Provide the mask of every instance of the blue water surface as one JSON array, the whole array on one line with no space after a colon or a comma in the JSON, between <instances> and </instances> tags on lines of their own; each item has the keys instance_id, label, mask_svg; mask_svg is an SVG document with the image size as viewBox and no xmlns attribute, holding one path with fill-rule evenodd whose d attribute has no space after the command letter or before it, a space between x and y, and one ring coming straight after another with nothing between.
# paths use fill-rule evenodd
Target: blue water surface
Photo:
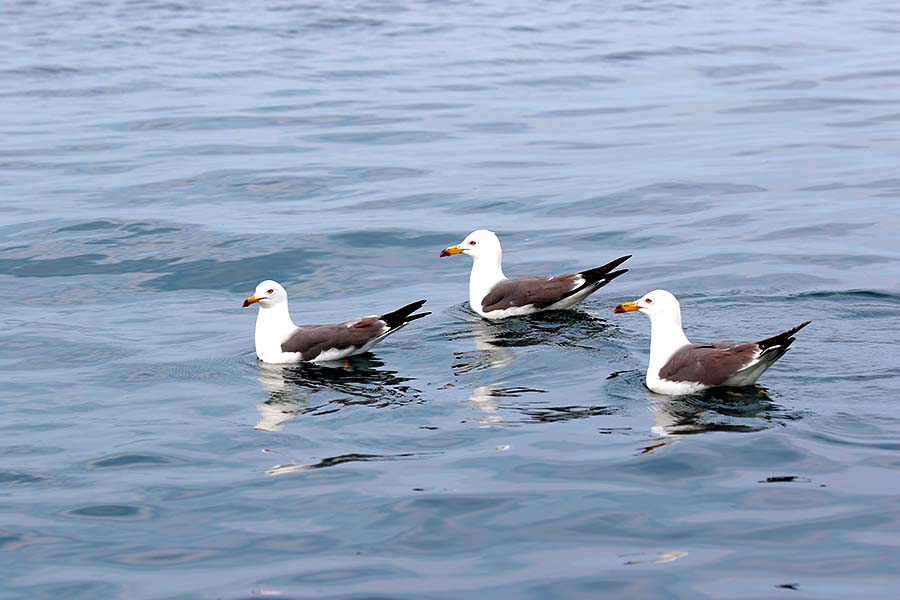
<instances>
[{"instance_id":1,"label":"blue water surface","mask_svg":"<svg viewBox=\"0 0 900 600\"><path fill-rule=\"evenodd\" d=\"M0 598L199 599L299 598L459 599L660 598L896 598L900 589L900 67L900 5L893 1L532 3L499 1L171 2L8 0L0 10L0 286L4 303L0 338ZM656 396L643 387L650 328L644 316L611 314L614 305L661 286L680 296L687 334L696 341L760 339L811 318L791 352L753 388L679 398ZM389 310L424 297L432 314L342 367L258 365L253 352L254 309L240 310L241 301L265 277L285 284L297 323L327 322ZM502 235L507 275L552 274L595 266L627 253L631 270L573 311L497 322L480 321L467 307L468 258L437 259L439 250L483 226Z\"/></svg>"}]
</instances>

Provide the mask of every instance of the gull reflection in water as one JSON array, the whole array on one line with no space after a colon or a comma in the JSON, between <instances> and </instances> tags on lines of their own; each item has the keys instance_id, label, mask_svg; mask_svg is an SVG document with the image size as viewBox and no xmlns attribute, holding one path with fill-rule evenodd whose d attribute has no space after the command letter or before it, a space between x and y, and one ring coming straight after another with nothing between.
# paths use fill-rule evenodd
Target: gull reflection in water
<instances>
[{"instance_id":1,"label":"gull reflection in water","mask_svg":"<svg viewBox=\"0 0 900 600\"><path fill-rule=\"evenodd\" d=\"M455 375L486 369L501 369L515 362L515 355L511 349L498 344L501 328L498 324L487 322L479 318L472 318L469 323L475 348L475 352L455 352L454 357L459 361L452 366ZM478 417L478 421L482 426L489 427L502 423L503 419L500 413L500 397L504 394L502 381L491 384L478 386L472 392L469 398L469 402L473 409L483 414Z\"/></svg>"},{"instance_id":2,"label":"gull reflection in water","mask_svg":"<svg viewBox=\"0 0 900 600\"><path fill-rule=\"evenodd\" d=\"M688 555L688 552L678 551L666 551L664 552L660 552L654 555L647 556L642 558L638 558L627 560L624 564L629 566L647 564L661 564L675 561ZM630 555L622 555L626 557Z\"/></svg>"},{"instance_id":3,"label":"gull reflection in water","mask_svg":"<svg viewBox=\"0 0 900 600\"><path fill-rule=\"evenodd\" d=\"M455 361L452 365L452 373L457 376L484 370L503 368L515 361L515 355L510 349L497 344L500 328L498 323L488 322L473 314L465 314L461 329L449 335L451 341L473 339L475 351L455 351L453 355ZM486 426L503 421L499 414L500 404L493 391L502 383L477 386L470 395L469 402L476 411L483 413L478 420Z\"/></svg>"},{"instance_id":4,"label":"gull reflection in water","mask_svg":"<svg viewBox=\"0 0 900 600\"><path fill-rule=\"evenodd\" d=\"M527 394L546 394L547 390L523 387L502 387L498 385L487 385L476 388L469 400L473 407L485 414L479 415L479 421L484 427L511 426L532 423L547 423L567 421L598 416L614 415L620 413L620 407L613 406L581 405L564 404L554 405L544 398L532 396L517 400ZM511 414L512 416L505 416L501 413Z\"/></svg>"},{"instance_id":5,"label":"gull reflection in water","mask_svg":"<svg viewBox=\"0 0 900 600\"><path fill-rule=\"evenodd\" d=\"M503 368L515 361L515 355L512 350L504 346L501 337L504 330L501 324L497 323L486 322L480 318L472 318L469 322L471 333L471 337L474 342L475 352L454 352L454 358L460 362L453 363L453 375L459 375L478 370Z\"/></svg>"},{"instance_id":6,"label":"gull reflection in water","mask_svg":"<svg viewBox=\"0 0 900 600\"><path fill-rule=\"evenodd\" d=\"M254 428L258 430L275 432L282 431L286 422L301 414L312 410L307 404L310 394L303 392L290 383L292 366L265 363L258 362L259 369L258 380L263 390L269 394L267 399L256 404L260 417Z\"/></svg>"},{"instance_id":7,"label":"gull reflection in water","mask_svg":"<svg viewBox=\"0 0 900 600\"><path fill-rule=\"evenodd\" d=\"M511 422L505 419L500 413L504 407L501 403L504 398L517 398L526 393L546 393L546 390L522 387L503 387L502 383L479 386L475 388L469 398L469 402L473 409L482 413L478 418L478 422L484 427L488 427L511 424ZM508 407L527 415L530 420L534 420L526 408L521 406Z\"/></svg>"},{"instance_id":8,"label":"gull reflection in water","mask_svg":"<svg viewBox=\"0 0 900 600\"><path fill-rule=\"evenodd\" d=\"M297 463L279 464L267 470L265 474L272 475L281 475L332 467L347 463L360 462L380 461L397 460L422 456L426 456L433 453L406 453L391 455L379 455L352 453L332 457L328 457L314 463L305 464Z\"/></svg>"},{"instance_id":9,"label":"gull reflection in water","mask_svg":"<svg viewBox=\"0 0 900 600\"><path fill-rule=\"evenodd\" d=\"M281 431L287 421L306 413L321 414L334 412L346 406L357 405L366 405L379 408L411 402L419 398L419 391L406 384L413 379L397 376L396 371L382 370L383 363L368 353L339 361L323 363L302 363L290 365L276 365L258 362L259 371L258 380L263 390L268 393L268 398L256 405L261 417L254 429L269 431Z\"/></svg>"},{"instance_id":10,"label":"gull reflection in water","mask_svg":"<svg viewBox=\"0 0 900 600\"><path fill-rule=\"evenodd\" d=\"M483 385L475 388L469 398L469 402L473 409L483 414L479 415L478 422L487 427L501 423L503 420L501 415L497 414L500 410L500 405L499 400L496 394L496 385Z\"/></svg>"},{"instance_id":11,"label":"gull reflection in water","mask_svg":"<svg viewBox=\"0 0 900 600\"><path fill-rule=\"evenodd\" d=\"M459 361L452 366L456 376L473 372L507 368L516 360L513 348L539 345L576 346L583 344L584 340L608 325L601 320L581 311L555 311L522 318L488 322L476 316L466 317L475 347L475 352L458 352L453 355ZM539 399L532 394L546 394L547 390L512 385L503 379L475 387L469 397L470 406L479 413L478 422L485 427L507 426L528 423L560 421L609 414L616 410L607 406L549 405L546 397ZM513 419L506 417L502 413L514 413Z\"/></svg>"},{"instance_id":12,"label":"gull reflection in water","mask_svg":"<svg viewBox=\"0 0 900 600\"><path fill-rule=\"evenodd\" d=\"M473 371L506 367L516 359L512 348L545 345L552 346L594 348L585 344L585 340L609 334L610 327L607 322L582 311L567 310L563 311L552 311L518 318L493 321L487 321L473 314L465 316L475 347L475 352L458 352L453 355L459 361L453 365L454 375L460 375ZM468 337L461 332L450 336L452 340Z\"/></svg>"},{"instance_id":13,"label":"gull reflection in water","mask_svg":"<svg viewBox=\"0 0 900 600\"><path fill-rule=\"evenodd\" d=\"M757 385L739 388L715 388L701 393L682 396L665 396L646 390L646 396L655 421L650 431L656 436L649 445L643 448L644 453L652 452L659 448L673 443L684 436L709 432L757 432L768 428L773 420L798 418L786 412L770 398L765 388Z\"/></svg>"}]
</instances>

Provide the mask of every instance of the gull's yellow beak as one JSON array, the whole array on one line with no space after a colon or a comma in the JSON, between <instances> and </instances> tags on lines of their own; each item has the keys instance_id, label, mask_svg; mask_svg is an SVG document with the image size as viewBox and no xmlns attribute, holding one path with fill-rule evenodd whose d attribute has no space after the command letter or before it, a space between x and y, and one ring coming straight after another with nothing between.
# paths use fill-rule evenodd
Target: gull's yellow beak
<instances>
[{"instance_id":1,"label":"gull's yellow beak","mask_svg":"<svg viewBox=\"0 0 900 600\"><path fill-rule=\"evenodd\" d=\"M251 295L251 296L244 300L242 304L242 308L246 308L252 304L259 302L260 299L255 296L256 295Z\"/></svg>"},{"instance_id":2,"label":"gull's yellow beak","mask_svg":"<svg viewBox=\"0 0 900 600\"><path fill-rule=\"evenodd\" d=\"M455 245L448 247L441 251L440 257L446 257L461 253L464 251L464 250Z\"/></svg>"},{"instance_id":3,"label":"gull's yellow beak","mask_svg":"<svg viewBox=\"0 0 900 600\"><path fill-rule=\"evenodd\" d=\"M614 308L613 314L630 312L634 311L638 311L640 307L638 306L636 302L625 302L620 304Z\"/></svg>"}]
</instances>

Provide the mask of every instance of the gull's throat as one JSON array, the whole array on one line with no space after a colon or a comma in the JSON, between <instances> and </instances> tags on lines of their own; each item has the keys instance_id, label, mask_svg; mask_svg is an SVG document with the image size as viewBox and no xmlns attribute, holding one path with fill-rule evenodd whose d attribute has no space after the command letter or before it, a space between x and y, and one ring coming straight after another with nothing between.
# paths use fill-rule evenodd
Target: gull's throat
<instances>
[{"instance_id":1,"label":"gull's throat","mask_svg":"<svg viewBox=\"0 0 900 600\"><path fill-rule=\"evenodd\" d=\"M474 259L470 275L469 290L469 298L472 309L480 313L482 312L482 300L496 284L506 279L501 267L501 255L491 256L479 257Z\"/></svg>"},{"instance_id":2,"label":"gull's throat","mask_svg":"<svg viewBox=\"0 0 900 600\"><path fill-rule=\"evenodd\" d=\"M690 343L683 331L681 324L680 313L674 315L668 314L657 315L651 318L651 340L650 359L648 369L648 379L651 375L655 378L661 369L678 349Z\"/></svg>"},{"instance_id":3,"label":"gull's throat","mask_svg":"<svg viewBox=\"0 0 900 600\"><path fill-rule=\"evenodd\" d=\"M256 354L261 357L280 353L282 344L288 335L295 330L296 326L290 316L287 300L267 308L260 307L256 322L255 337Z\"/></svg>"}]
</instances>

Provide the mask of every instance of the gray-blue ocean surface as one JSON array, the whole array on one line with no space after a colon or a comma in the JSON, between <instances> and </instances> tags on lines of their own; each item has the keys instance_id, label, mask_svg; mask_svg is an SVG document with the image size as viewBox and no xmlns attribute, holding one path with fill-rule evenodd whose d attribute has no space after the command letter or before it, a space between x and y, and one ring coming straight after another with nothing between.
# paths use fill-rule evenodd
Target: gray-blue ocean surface
<instances>
[{"instance_id":1,"label":"gray-blue ocean surface","mask_svg":"<svg viewBox=\"0 0 900 600\"><path fill-rule=\"evenodd\" d=\"M0 10L0 287L3 296L0 407L0 599L453 598L897 598L900 588L900 66L900 6L895 1L723 2L405 2L88 2L7 0ZM696 341L761 339L811 318L792 349L754 388L679 398L656 396L644 387L650 325L641 314L612 315L613 306L661 286L680 296L687 335ZM431 314L345 366L283 368L257 364L253 350L255 310L239 304L264 277L285 283L297 323L329 322L388 310L425 297ZM502 235L507 275L551 274L592 267L629 253L628 272L573 311L497 322L480 321L467 309L468 258L437 259L440 250L481 226Z\"/></svg>"}]
</instances>

